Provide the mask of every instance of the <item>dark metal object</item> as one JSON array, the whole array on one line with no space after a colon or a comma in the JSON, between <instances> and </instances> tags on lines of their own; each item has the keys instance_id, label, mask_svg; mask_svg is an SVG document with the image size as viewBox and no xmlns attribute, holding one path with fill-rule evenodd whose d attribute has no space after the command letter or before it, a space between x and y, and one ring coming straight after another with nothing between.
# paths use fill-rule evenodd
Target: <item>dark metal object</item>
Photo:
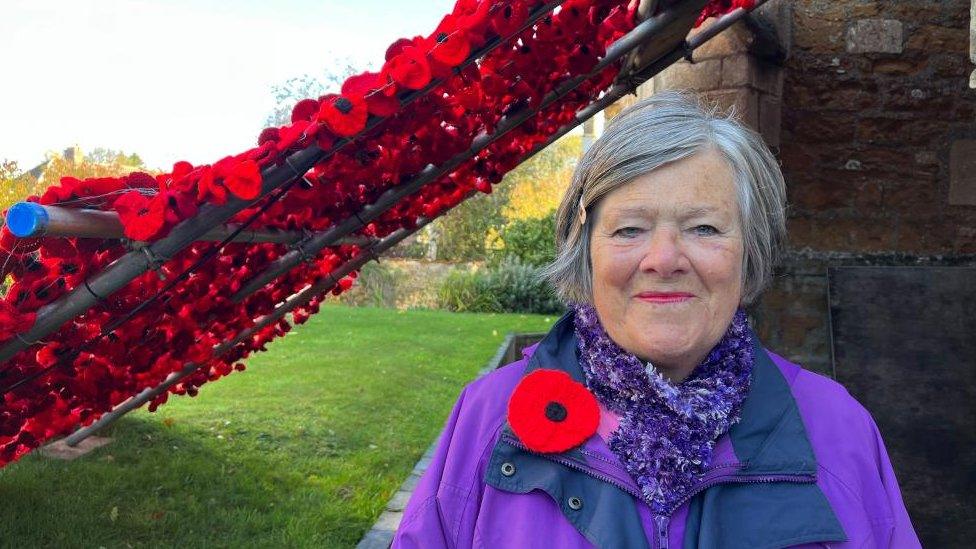
<instances>
[{"instance_id":1,"label":"dark metal object","mask_svg":"<svg viewBox=\"0 0 976 549\"><path fill-rule=\"evenodd\" d=\"M976 536L976 485L973 474L976 457L976 273L976 268L952 267L838 267L828 269L830 316L835 377L870 411L884 439L908 509L923 547L967 547Z\"/></svg>"},{"instance_id":2,"label":"dark metal object","mask_svg":"<svg viewBox=\"0 0 976 549\"><path fill-rule=\"evenodd\" d=\"M57 206L47 206L28 202L15 204L10 211L22 205L30 205L32 209L40 214L34 224L34 230L30 234L16 235L23 238L36 237L66 237L112 239L124 239L124 228L116 212L82 208L68 208ZM231 240L236 243L272 243L295 244L307 236L305 232L274 229L252 230L244 229ZM198 241L222 241L240 228L239 224L229 224L212 228L200 237ZM339 240L338 244L365 244L369 239L362 237Z\"/></svg>"}]
</instances>

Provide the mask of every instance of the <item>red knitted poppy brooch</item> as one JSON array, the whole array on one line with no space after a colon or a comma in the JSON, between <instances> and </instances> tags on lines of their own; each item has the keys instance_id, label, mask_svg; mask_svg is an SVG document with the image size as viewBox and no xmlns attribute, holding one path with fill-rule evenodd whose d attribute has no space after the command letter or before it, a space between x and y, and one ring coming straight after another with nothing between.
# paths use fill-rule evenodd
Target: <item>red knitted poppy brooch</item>
<instances>
[{"instance_id":1,"label":"red knitted poppy brooch","mask_svg":"<svg viewBox=\"0 0 976 549\"><path fill-rule=\"evenodd\" d=\"M570 375L560 370L548 369L538 369L525 376L515 388L508 405L508 421L515 434L530 450L541 453L551 453L562 452L579 445L596 432L599 423L600 413L596 399L583 384L574 381Z\"/></svg>"}]
</instances>

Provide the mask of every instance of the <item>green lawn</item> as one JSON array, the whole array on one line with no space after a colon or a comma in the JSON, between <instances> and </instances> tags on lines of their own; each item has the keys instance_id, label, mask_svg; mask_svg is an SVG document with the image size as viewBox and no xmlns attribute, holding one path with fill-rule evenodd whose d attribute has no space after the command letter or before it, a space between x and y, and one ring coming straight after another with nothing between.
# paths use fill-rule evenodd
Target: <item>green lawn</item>
<instances>
[{"instance_id":1,"label":"green lawn","mask_svg":"<svg viewBox=\"0 0 976 549\"><path fill-rule=\"evenodd\" d=\"M70 463L31 455L0 470L0 547L129 547L152 546L207 547L326 547L354 545L378 516L387 501L439 431L461 387L489 361L509 331L546 331L557 317L513 314L470 314L324 306L319 314L248 361L248 369L203 387L196 398L174 397L154 414L138 409L102 433L115 438L114 442Z\"/></svg>"}]
</instances>

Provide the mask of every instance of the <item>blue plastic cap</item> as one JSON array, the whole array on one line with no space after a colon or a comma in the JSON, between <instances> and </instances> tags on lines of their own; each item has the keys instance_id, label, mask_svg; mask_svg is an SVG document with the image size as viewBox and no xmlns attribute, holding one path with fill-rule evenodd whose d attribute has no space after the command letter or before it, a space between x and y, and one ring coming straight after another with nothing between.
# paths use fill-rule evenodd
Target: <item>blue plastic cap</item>
<instances>
[{"instance_id":1,"label":"blue plastic cap","mask_svg":"<svg viewBox=\"0 0 976 549\"><path fill-rule=\"evenodd\" d=\"M49 220L48 214L46 210L42 205L32 202L20 202L15 204L7 211L6 224L11 233L16 236L22 238L36 236L46 228Z\"/></svg>"}]
</instances>

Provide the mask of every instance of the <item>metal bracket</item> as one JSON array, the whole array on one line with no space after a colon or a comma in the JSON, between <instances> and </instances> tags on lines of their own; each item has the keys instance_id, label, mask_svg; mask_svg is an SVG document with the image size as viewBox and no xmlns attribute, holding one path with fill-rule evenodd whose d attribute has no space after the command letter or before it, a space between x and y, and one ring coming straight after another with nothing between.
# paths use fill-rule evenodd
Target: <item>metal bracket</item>
<instances>
[{"instance_id":1,"label":"metal bracket","mask_svg":"<svg viewBox=\"0 0 976 549\"><path fill-rule=\"evenodd\" d=\"M295 243L289 246L290 249L296 251L299 255L301 262L312 264L316 259L315 254L309 254L305 247L316 234L307 228L302 227L302 238Z\"/></svg>"},{"instance_id":2,"label":"metal bracket","mask_svg":"<svg viewBox=\"0 0 976 549\"><path fill-rule=\"evenodd\" d=\"M151 270L155 271L160 280L163 281L167 279L161 268L165 261L165 260L152 251L151 247L145 246L139 249L146 255L148 265Z\"/></svg>"},{"instance_id":3,"label":"metal bracket","mask_svg":"<svg viewBox=\"0 0 976 549\"><path fill-rule=\"evenodd\" d=\"M684 53L683 57L689 64L693 64L696 62L693 57L694 49L686 39L682 43L681 48Z\"/></svg>"}]
</instances>

